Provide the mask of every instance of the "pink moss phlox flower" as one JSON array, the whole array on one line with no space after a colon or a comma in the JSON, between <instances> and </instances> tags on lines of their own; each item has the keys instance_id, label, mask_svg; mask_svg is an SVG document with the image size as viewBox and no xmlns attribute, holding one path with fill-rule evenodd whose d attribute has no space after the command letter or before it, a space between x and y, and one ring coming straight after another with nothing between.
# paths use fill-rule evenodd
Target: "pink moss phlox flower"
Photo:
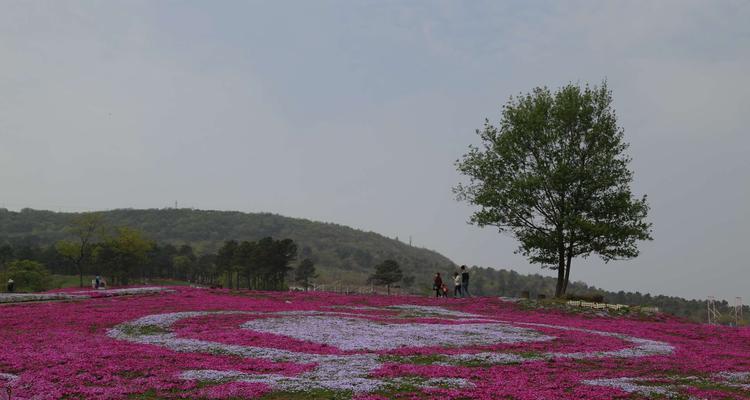
<instances>
[{"instance_id":1,"label":"pink moss phlox flower","mask_svg":"<svg viewBox=\"0 0 750 400\"><path fill-rule=\"evenodd\" d=\"M750 398L750 328L732 328L695 324L665 315L650 319L583 316L552 310L523 311L516 304L489 297L454 300L399 296L350 296L322 293L237 292L191 288L172 288L168 291L142 288L137 291L78 293L80 289L54 292L87 297L60 301L0 305L0 386L13 387L14 399L127 399L144 393L161 398L257 398L273 390L316 388L314 379L329 377L322 387L353 391L356 400L377 400L389 398L389 390L407 387L415 393L401 392L400 398L543 399L615 399L648 397L647 390L668 391L685 398L716 399ZM351 329L366 329L380 335L353 335ZM173 321L152 322L163 316L177 315ZM322 333L327 325L334 328L330 335Z\"/></svg>"}]
</instances>

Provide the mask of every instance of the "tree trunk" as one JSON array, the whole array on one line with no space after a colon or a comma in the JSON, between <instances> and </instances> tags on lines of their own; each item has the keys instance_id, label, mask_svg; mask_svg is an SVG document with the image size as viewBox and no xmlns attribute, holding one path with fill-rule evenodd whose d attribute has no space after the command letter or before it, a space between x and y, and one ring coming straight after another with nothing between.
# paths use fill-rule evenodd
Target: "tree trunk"
<instances>
[{"instance_id":1,"label":"tree trunk","mask_svg":"<svg viewBox=\"0 0 750 400\"><path fill-rule=\"evenodd\" d=\"M566 266L565 271L565 275L562 294L564 295L566 293L569 281L569 277L571 265L572 257L572 250L570 247L567 252Z\"/></svg>"},{"instance_id":2,"label":"tree trunk","mask_svg":"<svg viewBox=\"0 0 750 400\"><path fill-rule=\"evenodd\" d=\"M561 246L558 251L558 265L557 269L558 273L556 288L555 297L560 298L564 293L564 289L563 287L565 279L565 250L563 246Z\"/></svg>"},{"instance_id":3,"label":"tree trunk","mask_svg":"<svg viewBox=\"0 0 750 400\"><path fill-rule=\"evenodd\" d=\"M80 282L80 288L83 288L83 272L81 267L79 263L78 267Z\"/></svg>"}]
</instances>

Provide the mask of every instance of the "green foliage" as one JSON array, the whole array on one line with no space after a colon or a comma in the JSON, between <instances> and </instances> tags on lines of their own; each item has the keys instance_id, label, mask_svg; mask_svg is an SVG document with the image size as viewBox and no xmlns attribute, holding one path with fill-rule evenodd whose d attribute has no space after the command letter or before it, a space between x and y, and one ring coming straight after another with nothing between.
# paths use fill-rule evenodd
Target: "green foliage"
<instances>
[{"instance_id":1,"label":"green foliage","mask_svg":"<svg viewBox=\"0 0 750 400\"><path fill-rule=\"evenodd\" d=\"M234 283L232 278L236 278L235 288L240 289L240 279L244 278L247 288L263 290L281 290L285 288L285 277L291 269L290 264L296 258L297 250L297 245L290 239L275 240L269 236L258 241L245 241L238 243L234 240L226 241L214 257L215 263L215 270L220 274L226 274L228 288Z\"/></svg>"},{"instance_id":2,"label":"green foliage","mask_svg":"<svg viewBox=\"0 0 750 400\"><path fill-rule=\"evenodd\" d=\"M69 288L80 287L80 277L77 275L67 275L51 274L51 288ZM84 275L83 279L85 283L86 282L90 282L95 279L95 275Z\"/></svg>"},{"instance_id":3,"label":"green foliage","mask_svg":"<svg viewBox=\"0 0 750 400\"><path fill-rule=\"evenodd\" d=\"M310 280L316 278L317 276L314 262L308 258L302 260L295 270L294 277L295 275L295 281L303 286L307 291L310 285Z\"/></svg>"},{"instance_id":4,"label":"green foliage","mask_svg":"<svg viewBox=\"0 0 750 400\"><path fill-rule=\"evenodd\" d=\"M79 274L79 285L83 288L83 276L85 268L91 257L95 242L103 233L105 228L101 214L97 213L84 213L75 217L67 229L73 236L73 239L60 240L56 245L59 254L74 264Z\"/></svg>"},{"instance_id":5,"label":"green foliage","mask_svg":"<svg viewBox=\"0 0 750 400\"><path fill-rule=\"evenodd\" d=\"M70 240L61 240L55 244L56 249L60 255L64 257L71 258L77 257L80 251L78 243L74 241Z\"/></svg>"},{"instance_id":6,"label":"green foliage","mask_svg":"<svg viewBox=\"0 0 750 400\"><path fill-rule=\"evenodd\" d=\"M353 395L350 391L338 391L323 389L309 389L311 390L299 391L274 391L266 394L261 397L260 400L351 400Z\"/></svg>"},{"instance_id":7,"label":"green foliage","mask_svg":"<svg viewBox=\"0 0 750 400\"><path fill-rule=\"evenodd\" d=\"M141 231L144 235L160 244L152 251L159 260L149 257L149 262L157 262L158 266L148 266L149 271L159 269L159 276L172 276L169 259L177 253L169 247L190 244L197 256L215 253L229 240L257 241L265 237L289 238L299 247L301 258L310 258L315 264L319 282L340 282L344 284L362 284L372 272L373 266L388 258L397 261L405 271L416 276L417 282L427 282L436 269L453 268L454 262L431 250L411 246L373 232L365 232L340 225L286 217L265 213L249 213L185 209L152 209L144 210L120 209L100 213L106 226L126 226ZM0 243L7 242L24 253L22 258L44 259L44 264L57 274L79 274L74 264L56 254L54 250L47 255L42 255L48 245L64 239L75 239L68 228L80 214L25 209L17 213L0 208ZM213 272L187 277L193 279L207 279ZM228 274L226 270L219 273L227 280ZM236 278L238 270L231 273Z\"/></svg>"},{"instance_id":8,"label":"green foliage","mask_svg":"<svg viewBox=\"0 0 750 400\"><path fill-rule=\"evenodd\" d=\"M283 290L286 276L291 269L290 262L296 259L297 245L290 239L275 240L270 237L266 237L256 242L244 241L239 245L235 258L241 269L241 273L247 280L249 288L271 290Z\"/></svg>"},{"instance_id":9,"label":"green foliage","mask_svg":"<svg viewBox=\"0 0 750 400\"><path fill-rule=\"evenodd\" d=\"M378 285L385 285L390 293L390 286L403 278L403 272L399 264L396 261L388 259L375 266L375 273L368 278L368 282Z\"/></svg>"},{"instance_id":10,"label":"green foliage","mask_svg":"<svg viewBox=\"0 0 750 400\"><path fill-rule=\"evenodd\" d=\"M216 258L216 263L218 271L225 274L227 278L227 287L232 288L232 277L235 271L239 269L236 262L236 254L238 254L238 250L239 244L234 240L227 240L224 244L218 251Z\"/></svg>"},{"instance_id":11,"label":"green foliage","mask_svg":"<svg viewBox=\"0 0 750 400\"><path fill-rule=\"evenodd\" d=\"M49 271L39 262L28 260L16 260L8 263L5 273L4 282L11 278L15 283L15 291L43 291L49 289L52 281Z\"/></svg>"},{"instance_id":12,"label":"green foliage","mask_svg":"<svg viewBox=\"0 0 750 400\"><path fill-rule=\"evenodd\" d=\"M603 296L603 301L608 303L641 306L658 307L661 311L697 322L706 322L706 302L702 300L686 299L678 297L620 291L616 292L606 291L595 287L589 286L582 282L570 282L568 292L571 297L592 300L596 297ZM511 270L475 267L469 268L472 275L471 289L473 294L491 296L520 297L523 291L529 291L532 299L542 294L548 297L554 294L556 287L556 278L543 276L538 274L528 275L523 275ZM718 302L717 307L722 315L726 316L733 315L731 306L727 301ZM750 306L745 305L742 315L748 315L750 311Z\"/></svg>"},{"instance_id":13,"label":"green foliage","mask_svg":"<svg viewBox=\"0 0 750 400\"><path fill-rule=\"evenodd\" d=\"M147 254L153 247L153 242L145 238L140 231L126 227L122 227L117 230L116 236L108 238L97 246L94 251L94 257L99 268L104 271L113 278L113 283L128 284L130 279L138 276L147 259Z\"/></svg>"},{"instance_id":14,"label":"green foliage","mask_svg":"<svg viewBox=\"0 0 750 400\"><path fill-rule=\"evenodd\" d=\"M416 279L417 278L413 275L404 275L402 279L402 283L403 287L407 288L411 288L414 286Z\"/></svg>"},{"instance_id":15,"label":"green foliage","mask_svg":"<svg viewBox=\"0 0 750 400\"><path fill-rule=\"evenodd\" d=\"M6 243L2 243L4 244L0 244L0 268L4 268L1 270L4 270L6 263L13 259L13 248L10 244Z\"/></svg>"},{"instance_id":16,"label":"green foliage","mask_svg":"<svg viewBox=\"0 0 750 400\"><path fill-rule=\"evenodd\" d=\"M645 198L635 198L629 189L633 174L628 168L630 159L625 153L624 131L617 124L611 93L604 82L599 88L569 84L552 94L548 88L535 88L532 93L510 99L503 109L499 126L494 126L486 121L483 130L477 132L482 141L482 148L470 146L469 151L457 164L458 170L469 178L469 184L459 184L454 190L460 199L480 207L471 217L471 222L481 226L493 226L512 233L520 243L518 251L531 261L559 271L555 295L559 297L566 292L572 258L597 254L605 261L632 258L638 256L637 241L650 239L651 224L645 221L649 209Z\"/></svg>"},{"instance_id":17,"label":"green foliage","mask_svg":"<svg viewBox=\"0 0 750 400\"><path fill-rule=\"evenodd\" d=\"M194 266L194 260L187 256L183 255L177 255L172 258L172 263L176 276L189 276L190 272Z\"/></svg>"}]
</instances>

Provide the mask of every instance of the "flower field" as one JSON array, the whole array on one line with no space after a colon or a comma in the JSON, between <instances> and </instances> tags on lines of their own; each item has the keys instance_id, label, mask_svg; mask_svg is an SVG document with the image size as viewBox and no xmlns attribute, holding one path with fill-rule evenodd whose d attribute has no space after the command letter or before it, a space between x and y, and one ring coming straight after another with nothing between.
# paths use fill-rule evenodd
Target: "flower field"
<instances>
[{"instance_id":1,"label":"flower field","mask_svg":"<svg viewBox=\"0 0 750 400\"><path fill-rule=\"evenodd\" d=\"M350 296L318 293L238 292L181 287L162 290L151 288L116 293L71 293L36 299L44 302L0 304L0 387L10 388L11 399L331 399L633 399L656 398L697 399L750 399L750 329L698 325L663 316L650 318L597 316L567 313L559 310L523 310L518 304L495 298L445 299L391 296Z\"/></svg>"}]
</instances>

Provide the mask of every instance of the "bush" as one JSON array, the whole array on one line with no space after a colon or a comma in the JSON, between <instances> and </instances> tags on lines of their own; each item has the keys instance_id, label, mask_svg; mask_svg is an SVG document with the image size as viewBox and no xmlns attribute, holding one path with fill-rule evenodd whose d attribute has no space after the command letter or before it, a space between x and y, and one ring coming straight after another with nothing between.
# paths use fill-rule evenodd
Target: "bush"
<instances>
[{"instance_id":1,"label":"bush","mask_svg":"<svg viewBox=\"0 0 750 400\"><path fill-rule=\"evenodd\" d=\"M574 294L569 294L564 297L568 300L578 301L582 301L598 303L604 303L604 296L601 294L578 295Z\"/></svg>"},{"instance_id":2,"label":"bush","mask_svg":"<svg viewBox=\"0 0 750 400\"><path fill-rule=\"evenodd\" d=\"M48 270L39 262L28 260L16 260L8 264L4 283L9 279L13 279L16 291L44 291L49 289L51 285L51 276Z\"/></svg>"}]
</instances>

